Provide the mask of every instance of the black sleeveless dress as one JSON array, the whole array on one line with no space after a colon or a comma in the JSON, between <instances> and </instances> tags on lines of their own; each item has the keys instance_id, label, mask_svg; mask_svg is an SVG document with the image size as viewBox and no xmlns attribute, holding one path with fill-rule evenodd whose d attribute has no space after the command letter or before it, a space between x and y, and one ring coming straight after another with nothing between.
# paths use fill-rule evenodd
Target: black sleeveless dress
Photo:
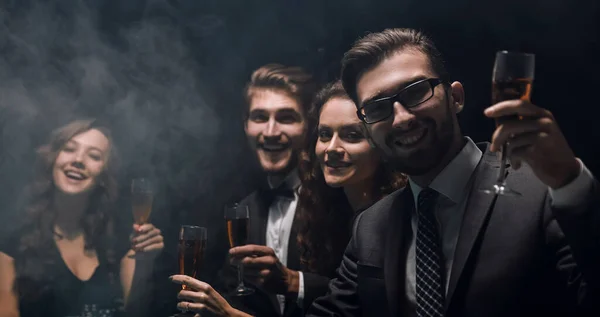
<instances>
[{"instance_id":1,"label":"black sleeveless dress","mask_svg":"<svg viewBox=\"0 0 600 317\"><path fill-rule=\"evenodd\" d=\"M21 285L27 285L27 289L40 289L34 296L19 293L19 308L21 317L119 317L123 315L123 294L118 273L120 260L128 250L116 251L116 268L111 268L104 252L97 250L99 265L89 280L83 281L75 276L63 261L58 248L54 242L52 242L53 249L44 253L44 258L38 260L48 263L44 266L44 273L42 278L31 279L26 276L17 275L17 288ZM24 255L18 252L19 238L17 237L3 241L0 250L15 259L15 266L19 265Z\"/></svg>"}]
</instances>

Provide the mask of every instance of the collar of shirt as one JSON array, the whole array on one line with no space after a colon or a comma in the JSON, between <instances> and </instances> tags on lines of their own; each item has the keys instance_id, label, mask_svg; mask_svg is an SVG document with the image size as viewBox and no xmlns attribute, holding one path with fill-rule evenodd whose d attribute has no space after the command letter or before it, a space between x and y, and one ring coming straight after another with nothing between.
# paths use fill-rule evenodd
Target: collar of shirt
<instances>
[{"instance_id":1,"label":"collar of shirt","mask_svg":"<svg viewBox=\"0 0 600 317\"><path fill-rule=\"evenodd\" d=\"M462 149L446 167L434 178L429 187L451 200L454 204L461 202L466 193L467 185L472 174L475 170L481 158L483 153L469 137L465 137L466 143ZM414 198L415 206L417 203L418 196L422 188L418 185L409 177L409 182Z\"/></svg>"}]
</instances>

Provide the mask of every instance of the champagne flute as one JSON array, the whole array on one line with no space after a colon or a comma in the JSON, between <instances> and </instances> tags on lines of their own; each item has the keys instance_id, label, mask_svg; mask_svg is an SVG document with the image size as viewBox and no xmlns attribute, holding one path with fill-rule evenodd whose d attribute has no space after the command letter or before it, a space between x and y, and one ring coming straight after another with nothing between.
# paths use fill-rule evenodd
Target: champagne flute
<instances>
[{"instance_id":1,"label":"champagne flute","mask_svg":"<svg viewBox=\"0 0 600 317\"><path fill-rule=\"evenodd\" d=\"M207 228L188 225L182 225L179 234L179 270L181 275L186 275L193 278L197 278L202 266L207 243ZM186 285L182 285L182 289L186 289Z\"/></svg>"},{"instance_id":2,"label":"champagne flute","mask_svg":"<svg viewBox=\"0 0 600 317\"><path fill-rule=\"evenodd\" d=\"M496 55L492 79L492 99L493 105L502 101L518 99L530 101L535 69L535 55L526 53L503 51L499 51ZM508 187L506 183L506 166L508 155L506 144L501 147L501 161L496 182L492 188L482 190L488 194L504 195L509 196L521 196L520 193ZM521 119L518 115L496 118L496 127L508 121Z\"/></svg>"},{"instance_id":3,"label":"champagne flute","mask_svg":"<svg viewBox=\"0 0 600 317\"><path fill-rule=\"evenodd\" d=\"M131 186L132 200L132 209L134 221L137 225L142 225L146 223L151 213L153 200L155 192L153 184L151 180L147 178L137 178L132 180Z\"/></svg>"},{"instance_id":4,"label":"champagne flute","mask_svg":"<svg viewBox=\"0 0 600 317\"><path fill-rule=\"evenodd\" d=\"M245 205L241 206L234 204L225 207L225 217L229 243L231 248L247 244L248 236L249 218L250 218L248 206ZM238 285L231 295L237 296L245 296L254 293L254 290L245 286L243 280L243 265L239 263L237 264L238 276Z\"/></svg>"},{"instance_id":5,"label":"champagne flute","mask_svg":"<svg viewBox=\"0 0 600 317\"><path fill-rule=\"evenodd\" d=\"M182 225L179 234L179 273L194 278L198 278L204 261L204 257L207 245L207 228L188 225ZM196 314L185 312L173 315L177 317L188 317L193 316ZM182 283L182 290L186 290L187 286Z\"/></svg>"}]
</instances>

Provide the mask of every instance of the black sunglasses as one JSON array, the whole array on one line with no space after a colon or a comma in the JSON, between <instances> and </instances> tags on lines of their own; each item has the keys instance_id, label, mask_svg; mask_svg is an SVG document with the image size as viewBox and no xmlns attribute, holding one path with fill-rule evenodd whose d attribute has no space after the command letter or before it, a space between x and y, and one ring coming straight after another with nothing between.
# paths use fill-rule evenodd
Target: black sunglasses
<instances>
[{"instance_id":1,"label":"black sunglasses","mask_svg":"<svg viewBox=\"0 0 600 317\"><path fill-rule=\"evenodd\" d=\"M409 85L401 90L397 93L389 97L385 97L370 101L361 106L357 111L358 118L368 124L374 123L385 120L393 114L393 106L395 102L398 102L407 109L413 108L425 102L433 97L434 93L434 88L440 84L444 83L444 81L438 78L431 78L427 79L423 79Z\"/></svg>"}]
</instances>

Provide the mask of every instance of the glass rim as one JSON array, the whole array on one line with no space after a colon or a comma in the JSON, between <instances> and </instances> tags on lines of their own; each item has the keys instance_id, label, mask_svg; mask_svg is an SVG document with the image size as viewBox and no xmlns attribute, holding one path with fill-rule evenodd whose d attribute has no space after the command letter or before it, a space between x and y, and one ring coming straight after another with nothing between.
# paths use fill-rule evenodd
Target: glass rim
<instances>
[{"instance_id":1,"label":"glass rim","mask_svg":"<svg viewBox=\"0 0 600 317\"><path fill-rule=\"evenodd\" d=\"M246 204L242 204L237 203L233 204L228 204L224 205L223 210L224 211L226 212L232 210L237 210L241 208L244 209L250 209L248 205Z\"/></svg>"},{"instance_id":2,"label":"glass rim","mask_svg":"<svg viewBox=\"0 0 600 317\"><path fill-rule=\"evenodd\" d=\"M157 191L152 188L141 188L132 186L131 191L133 193L154 193Z\"/></svg>"},{"instance_id":3,"label":"glass rim","mask_svg":"<svg viewBox=\"0 0 600 317\"><path fill-rule=\"evenodd\" d=\"M143 177L141 178L132 178L130 182L130 189L132 193L155 193L157 190L156 185L157 185L154 179L147 177Z\"/></svg>"},{"instance_id":4,"label":"glass rim","mask_svg":"<svg viewBox=\"0 0 600 317\"><path fill-rule=\"evenodd\" d=\"M198 229L202 229L204 230L208 229L206 227L190 225L181 225L180 228Z\"/></svg>"},{"instance_id":5,"label":"glass rim","mask_svg":"<svg viewBox=\"0 0 600 317\"><path fill-rule=\"evenodd\" d=\"M508 50L501 50L496 52L496 55L507 55L518 56L535 57L535 54L533 53L516 51Z\"/></svg>"}]
</instances>

